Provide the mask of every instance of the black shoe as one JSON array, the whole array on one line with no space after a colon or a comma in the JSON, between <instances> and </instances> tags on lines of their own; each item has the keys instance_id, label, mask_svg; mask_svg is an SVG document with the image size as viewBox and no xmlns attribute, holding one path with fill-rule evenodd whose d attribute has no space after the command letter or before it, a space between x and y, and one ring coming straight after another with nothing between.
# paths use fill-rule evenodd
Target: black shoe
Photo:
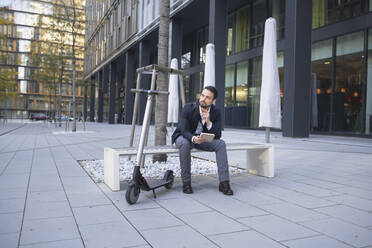
<instances>
[{"instance_id":1,"label":"black shoe","mask_svg":"<svg viewBox=\"0 0 372 248\"><path fill-rule=\"evenodd\" d=\"M220 182L219 187L219 191L226 195L233 195L233 192L230 187L229 181L222 181L224 182Z\"/></svg>"},{"instance_id":2,"label":"black shoe","mask_svg":"<svg viewBox=\"0 0 372 248\"><path fill-rule=\"evenodd\" d=\"M193 192L191 184L191 182L186 182L188 183L183 183L183 193L188 194L192 194Z\"/></svg>"}]
</instances>

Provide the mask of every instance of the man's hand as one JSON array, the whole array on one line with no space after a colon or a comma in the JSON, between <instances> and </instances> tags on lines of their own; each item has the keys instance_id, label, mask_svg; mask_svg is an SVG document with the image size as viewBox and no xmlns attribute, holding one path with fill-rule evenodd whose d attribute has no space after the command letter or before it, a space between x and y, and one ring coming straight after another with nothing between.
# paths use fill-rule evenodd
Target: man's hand
<instances>
[{"instance_id":1,"label":"man's hand","mask_svg":"<svg viewBox=\"0 0 372 248\"><path fill-rule=\"evenodd\" d=\"M202 111L201 117L206 121L208 127L211 123L210 118L210 113L206 110L202 108L201 107Z\"/></svg>"},{"instance_id":2,"label":"man's hand","mask_svg":"<svg viewBox=\"0 0 372 248\"><path fill-rule=\"evenodd\" d=\"M193 140L194 143L199 144L200 144L206 141L205 139L200 137L201 136L195 136L195 138Z\"/></svg>"}]
</instances>

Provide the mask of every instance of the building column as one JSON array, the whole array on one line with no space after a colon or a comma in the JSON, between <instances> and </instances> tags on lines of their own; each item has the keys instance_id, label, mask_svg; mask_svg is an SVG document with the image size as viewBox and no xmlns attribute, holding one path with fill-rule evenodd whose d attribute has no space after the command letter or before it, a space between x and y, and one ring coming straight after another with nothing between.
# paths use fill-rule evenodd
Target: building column
<instances>
[{"instance_id":1,"label":"building column","mask_svg":"<svg viewBox=\"0 0 372 248\"><path fill-rule=\"evenodd\" d=\"M139 44L139 68L142 67L146 66L150 64L150 45L148 41L144 40L141 40ZM142 125L142 123L144 116L147 99L147 94L140 94L139 109L137 119L137 124ZM150 83L151 75L149 74L143 74L142 73L141 78L140 88L145 89L150 89Z\"/></svg>"},{"instance_id":2,"label":"building column","mask_svg":"<svg viewBox=\"0 0 372 248\"><path fill-rule=\"evenodd\" d=\"M134 51L130 50L129 49L126 53L125 62L125 87L125 103L124 116L125 124L130 124L132 123L133 113L134 99L134 95L135 94L130 91L131 89L136 87L136 75L135 60L135 56Z\"/></svg>"},{"instance_id":3,"label":"building column","mask_svg":"<svg viewBox=\"0 0 372 248\"><path fill-rule=\"evenodd\" d=\"M109 110L108 123L110 124L114 124L115 122L114 123L115 107L116 89L116 76L117 78L116 71L117 73L116 67L116 63L110 63L109 68Z\"/></svg>"},{"instance_id":4,"label":"building column","mask_svg":"<svg viewBox=\"0 0 372 248\"><path fill-rule=\"evenodd\" d=\"M182 22L180 19L174 18L176 19L172 19L171 24L172 29L171 30L171 55L170 57L171 59L176 58L178 61L178 68L181 68L182 45L183 36L182 27Z\"/></svg>"},{"instance_id":5,"label":"building column","mask_svg":"<svg viewBox=\"0 0 372 248\"><path fill-rule=\"evenodd\" d=\"M95 112L95 87L96 89L95 84L95 78L92 77L91 79L90 86L90 121L93 122L94 122Z\"/></svg>"},{"instance_id":6,"label":"building column","mask_svg":"<svg viewBox=\"0 0 372 248\"><path fill-rule=\"evenodd\" d=\"M285 27L285 43L284 76L284 91L283 114L283 123L282 128L284 137L308 137L310 129L310 108L311 62L311 43L312 21L312 1L294 0L286 0Z\"/></svg>"},{"instance_id":7,"label":"building column","mask_svg":"<svg viewBox=\"0 0 372 248\"><path fill-rule=\"evenodd\" d=\"M215 85L217 90L219 94L216 102L216 106L221 110L222 128L224 125L224 103L225 99L224 95L225 87L225 78L226 48L227 10L227 0L210 0L209 11L209 43L213 43L215 46Z\"/></svg>"},{"instance_id":8,"label":"building column","mask_svg":"<svg viewBox=\"0 0 372 248\"><path fill-rule=\"evenodd\" d=\"M97 118L97 122L102 122L103 120L103 106L104 102L103 100L104 92L103 94L104 74L104 69L102 69L98 74L98 103Z\"/></svg>"}]
</instances>

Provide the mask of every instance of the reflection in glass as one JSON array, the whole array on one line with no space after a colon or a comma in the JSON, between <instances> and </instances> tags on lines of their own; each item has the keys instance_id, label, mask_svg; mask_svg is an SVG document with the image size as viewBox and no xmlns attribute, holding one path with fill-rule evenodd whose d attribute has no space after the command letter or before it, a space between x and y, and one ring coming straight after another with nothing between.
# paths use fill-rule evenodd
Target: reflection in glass
<instances>
[{"instance_id":1,"label":"reflection in glass","mask_svg":"<svg viewBox=\"0 0 372 248\"><path fill-rule=\"evenodd\" d=\"M258 128L259 115L260 93L261 88L262 72L262 57L256 57L251 60L251 71L249 84L248 99L248 111L249 121L248 126L252 128Z\"/></svg>"},{"instance_id":2,"label":"reflection in glass","mask_svg":"<svg viewBox=\"0 0 372 248\"><path fill-rule=\"evenodd\" d=\"M245 62L238 63L237 66L237 72L236 91L236 106L247 106L248 86L248 61L243 61Z\"/></svg>"},{"instance_id":3,"label":"reflection in glass","mask_svg":"<svg viewBox=\"0 0 372 248\"><path fill-rule=\"evenodd\" d=\"M363 69L363 62L364 58L363 53L363 48L364 38L363 31L351 34L337 37L336 54L336 69L335 78L336 76L333 103L333 112L334 116L333 129L335 131L341 131L360 132L361 130L362 93Z\"/></svg>"},{"instance_id":4,"label":"reflection in glass","mask_svg":"<svg viewBox=\"0 0 372 248\"><path fill-rule=\"evenodd\" d=\"M322 41L312 44L312 71L315 75L316 80L317 106L318 119L317 126L313 125L314 130L323 131L329 131L331 126L329 126L331 115L330 111L331 103L331 81L332 59L332 39L328 40Z\"/></svg>"},{"instance_id":5,"label":"reflection in glass","mask_svg":"<svg viewBox=\"0 0 372 248\"><path fill-rule=\"evenodd\" d=\"M235 64L231 64L226 66L225 79L225 107L229 107L233 106L234 102L234 87L235 69Z\"/></svg>"},{"instance_id":6,"label":"reflection in glass","mask_svg":"<svg viewBox=\"0 0 372 248\"><path fill-rule=\"evenodd\" d=\"M184 54L181 57L181 69L185 69L190 67L191 65L191 52L188 52Z\"/></svg>"},{"instance_id":7,"label":"reflection in glass","mask_svg":"<svg viewBox=\"0 0 372 248\"><path fill-rule=\"evenodd\" d=\"M277 34L277 40L280 40L284 38L284 34L285 16L285 0L274 0L276 1L272 1L272 17L275 18L276 22Z\"/></svg>"},{"instance_id":8,"label":"reflection in glass","mask_svg":"<svg viewBox=\"0 0 372 248\"><path fill-rule=\"evenodd\" d=\"M227 25L227 44L226 55L228 56L232 54L233 48L233 19L235 16L235 14L233 14L228 16Z\"/></svg>"},{"instance_id":9,"label":"reflection in glass","mask_svg":"<svg viewBox=\"0 0 372 248\"><path fill-rule=\"evenodd\" d=\"M264 26L267 16L267 11L266 0L256 0L253 2L252 21L251 29L250 42L250 47L252 48L260 46L263 46Z\"/></svg>"},{"instance_id":10,"label":"reflection in glass","mask_svg":"<svg viewBox=\"0 0 372 248\"><path fill-rule=\"evenodd\" d=\"M203 72L199 72L192 75L191 95L191 101L196 101L200 96L200 92L202 91L203 85Z\"/></svg>"},{"instance_id":11,"label":"reflection in glass","mask_svg":"<svg viewBox=\"0 0 372 248\"><path fill-rule=\"evenodd\" d=\"M366 101L366 107L365 126L365 130L366 134L372 134L372 29L369 29L368 34L368 52L367 73L367 81L366 94L366 98L365 103ZM370 8L372 7L371 4L372 4L372 0L370 2Z\"/></svg>"},{"instance_id":12,"label":"reflection in glass","mask_svg":"<svg viewBox=\"0 0 372 248\"><path fill-rule=\"evenodd\" d=\"M238 10L236 14L235 21L235 53L237 53L246 50L248 47L248 14L249 9L248 7L244 7L244 8Z\"/></svg>"}]
</instances>

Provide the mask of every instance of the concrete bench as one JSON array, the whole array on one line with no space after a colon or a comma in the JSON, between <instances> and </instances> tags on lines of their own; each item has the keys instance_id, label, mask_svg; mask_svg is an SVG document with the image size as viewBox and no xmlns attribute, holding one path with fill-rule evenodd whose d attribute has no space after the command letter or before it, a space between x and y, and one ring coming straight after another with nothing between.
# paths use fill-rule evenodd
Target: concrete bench
<instances>
[{"instance_id":1,"label":"concrete bench","mask_svg":"<svg viewBox=\"0 0 372 248\"><path fill-rule=\"evenodd\" d=\"M274 177L274 148L272 144L226 144L227 151L233 151L246 150L246 168L248 173L266 177ZM137 154L137 149L133 147L123 148L112 148L106 147L104 150L104 183L113 191L119 191L120 189L119 169L120 165L120 156L128 156ZM149 155L163 153L170 154L174 153L178 154L178 148L171 146L164 146L162 147L145 147L143 153L145 155ZM196 149L192 149L190 153L205 152L205 151Z\"/></svg>"}]
</instances>

